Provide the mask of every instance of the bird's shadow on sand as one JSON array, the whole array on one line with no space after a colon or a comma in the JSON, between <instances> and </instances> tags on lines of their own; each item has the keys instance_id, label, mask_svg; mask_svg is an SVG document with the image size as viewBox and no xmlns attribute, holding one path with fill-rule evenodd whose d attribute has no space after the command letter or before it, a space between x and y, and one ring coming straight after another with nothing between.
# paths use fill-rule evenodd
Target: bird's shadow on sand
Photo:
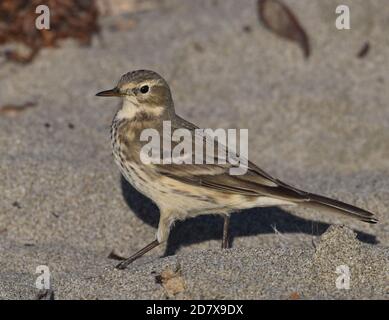
<instances>
[{"instance_id":1,"label":"bird's shadow on sand","mask_svg":"<svg viewBox=\"0 0 389 320\"><path fill-rule=\"evenodd\" d=\"M231 246L235 237L247 236L261 234L270 234L275 233L274 226L279 233L303 233L311 235L319 236L325 232L330 225L329 224L306 219L295 216L277 207L270 208L256 208L243 211L237 214L232 214L230 222L230 244ZM166 248L165 255L173 255L182 246L203 242L204 241L222 239L223 218L216 215L204 215L182 221L176 223L170 234ZM154 203L131 186L122 175L121 180L121 184L123 196L130 209L144 222L156 228L158 227L159 215L159 209ZM360 241L371 244L378 244L376 236L361 231L353 230L357 233L357 237Z\"/></svg>"}]
</instances>

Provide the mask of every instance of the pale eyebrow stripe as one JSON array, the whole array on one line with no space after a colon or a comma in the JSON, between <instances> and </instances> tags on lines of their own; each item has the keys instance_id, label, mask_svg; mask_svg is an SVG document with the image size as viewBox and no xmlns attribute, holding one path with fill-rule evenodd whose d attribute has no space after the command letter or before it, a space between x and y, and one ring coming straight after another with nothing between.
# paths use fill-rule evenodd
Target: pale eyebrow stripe
<instances>
[{"instance_id":1,"label":"pale eyebrow stripe","mask_svg":"<svg viewBox=\"0 0 389 320\"><path fill-rule=\"evenodd\" d=\"M144 85L154 86L161 85L162 83L162 81L158 79L154 79L150 80L146 80L137 84L132 83L128 83L122 86L122 89L126 90L135 88L136 87Z\"/></svg>"}]
</instances>

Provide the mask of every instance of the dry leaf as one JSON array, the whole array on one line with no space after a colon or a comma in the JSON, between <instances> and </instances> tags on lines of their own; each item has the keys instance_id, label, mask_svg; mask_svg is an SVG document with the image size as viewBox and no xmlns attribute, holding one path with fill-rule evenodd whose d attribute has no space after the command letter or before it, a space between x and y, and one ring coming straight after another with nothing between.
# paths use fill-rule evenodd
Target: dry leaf
<instances>
[{"instance_id":1,"label":"dry leaf","mask_svg":"<svg viewBox=\"0 0 389 320\"><path fill-rule=\"evenodd\" d=\"M36 104L32 102L28 102L23 105L18 106L16 105L4 105L4 106L0 108L0 115L4 115L13 117L26 110L27 109L31 108L36 106Z\"/></svg>"},{"instance_id":2,"label":"dry leaf","mask_svg":"<svg viewBox=\"0 0 389 320\"><path fill-rule=\"evenodd\" d=\"M185 290L185 282L181 274L179 267L175 270L169 269L169 268L162 271L160 275L156 276L156 282L162 285L166 291L169 296L173 296Z\"/></svg>"},{"instance_id":3,"label":"dry leaf","mask_svg":"<svg viewBox=\"0 0 389 320\"><path fill-rule=\"evenodd\" d=\"M8 60L20 63L27 63L31 61L42 47L55 47L59 39L70 38L78 39L83 44L89 44L93 33L99 32L99 28L97 22L98 16L98 12L95 0L0 0L0 45L7 43L22 43L31 49L31 54L22 54L13 50L5 54ZM35 12L37 5L47 5L50 9L50 30L38 30L35 26L35 20L38 16Z\"/></svg>"},{"instance_id":4,"label":"dry leaf","mask_svg":"<svg viewBox=\"0 0 389 320\"><path fill-rule=\"evenodd\" d=\"M289 295L289 299L294 300L299 300L300 298L300 294L297 292L293 292Z\"/></svg>"},{"instance_id":5,"label":"dry leaf","mask_svg":"<svg viewBox=\"0 0 389 320\"><path fill-rule=\"evenodd\" d=\"M359 58L363 58L367 55L370 50L370 46L369 42L365 42L364 44L358 53L357 57Z\"/></svg>"},{"instance_id":6,"label":"dry leaf","mask_svg":"<svg viewBox=\"0 0 389 320\"><path fill-rule=\"evenodd\" d=\"M261 19L266 27L278 35L287 39L295 41L299 44L303 51L306 58L308 58L310 54L310 48L309 41L308 37L306 33L295 16L289 8L279 0L258 0L259 12L260 19Z\"/></svg>"}]
</instances>

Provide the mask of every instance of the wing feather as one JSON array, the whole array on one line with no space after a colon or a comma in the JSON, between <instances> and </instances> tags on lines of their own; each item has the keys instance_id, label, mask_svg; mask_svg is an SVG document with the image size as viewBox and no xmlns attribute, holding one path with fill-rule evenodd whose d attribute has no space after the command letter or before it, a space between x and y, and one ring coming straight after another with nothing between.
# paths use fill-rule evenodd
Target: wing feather
<instances>
[{"instance_id":1,"label":"wing feather","mask_svg":"<svg viewBox=\"0 0 389 320\"><path fill-rule=\"evenodd\" d=\"M194 138L196 134L194 130L199 128L181 118L172 121L172 131L181 128L186 128L192 132L192 150L194 151L196 147L202 147L208 160L210 156L214 157L214 164L194 164L194 157L191 164L167 164L155 165L158 172L163 175L176 180L196 186L201 186L224 192L239 194L250 196L271 196L280 199L299 202L308 200L308 194L292 187L276 179L252 163L247 161L247 172L243 175L230 175L229 170L233 167L226 159L221 159L218 150L219 146L226 150L226 158L229 151L226 146L220 144L216 140L214 143L214 151L211 155L207 154L205 146L210 140L204 138L202 146L197 146L200 140Z\"/></svg>"}]
</instances>

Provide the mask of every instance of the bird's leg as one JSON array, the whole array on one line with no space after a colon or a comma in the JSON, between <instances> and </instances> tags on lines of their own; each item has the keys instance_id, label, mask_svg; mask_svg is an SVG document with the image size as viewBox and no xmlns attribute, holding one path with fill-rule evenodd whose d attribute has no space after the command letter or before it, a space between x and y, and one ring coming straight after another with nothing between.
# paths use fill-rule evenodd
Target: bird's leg
<instances>
[{"instance_id":1,"label":"bird's leg","mask_svg":"<svg viewBox=\"0 0 389 320\"><path fill-rule=\"evenodd\" d=\"M118 269L124 269L130 264L134 261L142 256L146 253L154 248L160 244L158 241L159 240L155 240L149 244L131 256L127 259L119 263L116 267Z\"/></svg>"},{"instance_id":2,"label":"bird's leg","mask_svg":"<svg viewBox=\"0 0 389 320\"><path fill-rule=\"evenodd\" d=\"M228 249L229 247L229 230L230 216L228 215L224 215L223 235L222 245L222 249Z\"/></svg>"},{"instance_id":3,"label":"bird's leg","mask_svg":"<svg viewBox=\"0 0 389 320\"><path fill-rule=\"evenodd\" d=\"M156 236L156 240L155 240L137 252L127 259L119 263L116 267L118 269L124 269L130 264L134 261L142 256L163 242L167 240L170 232L170 227L173 221L173 220L170 216L169 212L161 212L160 220L159 221L158 230Z\"/></svg>"}]
</instances>

